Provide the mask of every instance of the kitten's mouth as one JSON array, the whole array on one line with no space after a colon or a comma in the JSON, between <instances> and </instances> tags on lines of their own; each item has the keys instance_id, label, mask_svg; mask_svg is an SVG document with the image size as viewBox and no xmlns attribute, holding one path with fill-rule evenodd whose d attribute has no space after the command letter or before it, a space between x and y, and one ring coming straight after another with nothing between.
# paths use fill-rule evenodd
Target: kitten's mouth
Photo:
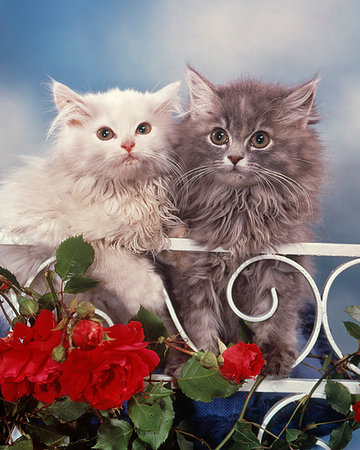
<instances>
[{"instance_id":1,"label":"kitten's mouth","mask_svg":"<svg viewBox=\"0 0 360 450\"><path fill-rule=\"evenodd\" d=\"M131 155L130 154L123 160L123 164L125 164L127 166L131 166L135 165L139 163L139 160Z\"/></svg>"}]
</instances>

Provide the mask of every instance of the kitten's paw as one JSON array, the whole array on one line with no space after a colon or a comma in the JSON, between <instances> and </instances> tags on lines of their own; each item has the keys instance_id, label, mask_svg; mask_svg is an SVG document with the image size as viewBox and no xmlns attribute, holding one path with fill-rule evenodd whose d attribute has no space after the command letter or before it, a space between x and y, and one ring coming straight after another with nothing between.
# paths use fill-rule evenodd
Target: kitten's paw
<instances>
[{"instance_id":1,"label":"kitten's paw","mask_svg":"<svg viewBox=\"0 0 360 450\"><path fill-rule=\"evenodd\" d=\"M285 348L279 349L279 347L275 347L270 350L264 350L262 351L265 364L261 372L261 374L265 376L286 377L289 373L292 368L295 361L297 357L297 352L291 349L287 349Z\"/></svg>"}]
</instances>

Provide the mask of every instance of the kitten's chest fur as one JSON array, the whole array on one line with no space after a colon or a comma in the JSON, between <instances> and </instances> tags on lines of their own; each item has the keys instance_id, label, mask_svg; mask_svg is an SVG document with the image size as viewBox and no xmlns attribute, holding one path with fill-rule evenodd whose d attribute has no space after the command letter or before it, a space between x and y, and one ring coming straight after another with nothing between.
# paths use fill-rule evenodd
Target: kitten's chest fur
<instances>
[{"instance_id":1,"label":"kitten's chest fur","mask_svg":"<svg viewBox=\"0 0 360 450\"><path fill-rule=\"evenodd\" d=\"M308 221L309 217L305 213L302 217L294 204L289 203L280 193L269 196L264 195L255 187L246 188L241 190L229 189L220 191L215 188L212 193L210 186L201 186L197 193L189 196L191 200L184 211L184 218L189 224L189 237L210 249L222 247L230 251L234 256L238 260L274 247L287 243L300 241L310 237ZM207 190L206 196L202 196L201 191L205 194Z\"/></svg>"},{"instance_id":2,"label":"kitten's chest fur","mask_svg":"<svg viewBox=\"0 0 360 450\"><path fill-rule=\"evenodd\" d=\"M171 204L166 199L164 187L158 183L147 183L129 187L110 189L99 195L84 199L74 195L70 205L63 201L60 207L72 233L80 233L90 241L101 241L105 244L129 249L136 252L161 250L166 245L166 238L164 234L164 228L172 222ZM78 211L78 220L74 220L74 209Z\"/></svg>"}]
</instances>

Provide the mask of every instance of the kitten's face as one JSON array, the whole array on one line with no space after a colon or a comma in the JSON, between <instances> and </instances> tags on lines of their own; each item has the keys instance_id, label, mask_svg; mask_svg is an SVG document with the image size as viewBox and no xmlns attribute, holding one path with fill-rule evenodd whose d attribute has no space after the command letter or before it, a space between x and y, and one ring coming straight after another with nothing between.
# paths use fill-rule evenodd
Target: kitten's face
<instances>
[{"instance_id":1,"label":"kitten's face","mask_svg":"<svg viewBox=\"0 0 360 450\"><path fill-rule=\"evenodd\" d=\"M178 102L177 92L179 88L179 83L174 83L155 93L142 93L130 90L122 91L115 89L102 93L80 96L63 85L56 83L54 87L54 95L56 104L59 110L57 121L61 121L62 129L59 139L59 146L64 157L68 159L75 173L91 174L96 177L110 179L124 183L156 177L168 172L170 167L170 151L173 138L173 127L172 112L177 108Z\"/></svg>"},{"instance_id":2,"label":"kitten's face","mask_svg":"<svg viewBox=\"0 0 360 450\"><path fill-rule=\"evenodd\" d=\"M308 140L315 137L307 126L309 122L315 123L316 119L313 107L313 100L316 83L312 82L295 90L291 90L277 85L258 83L250 80L237 82L226 86L216 87L200 76L195 72L190 70L188 75L190 90L190 116L184 123L185 136L190 142L183 155L188 170L199 168L197 172L193 172L194 177L202 172L202 177L214 178L223 184L237 188L266 183L276 172L288 177L296 177L297 172L302 169L306 161L310 158L311 143L304 144L304 136Z\"/></svg>"}]
</instances>

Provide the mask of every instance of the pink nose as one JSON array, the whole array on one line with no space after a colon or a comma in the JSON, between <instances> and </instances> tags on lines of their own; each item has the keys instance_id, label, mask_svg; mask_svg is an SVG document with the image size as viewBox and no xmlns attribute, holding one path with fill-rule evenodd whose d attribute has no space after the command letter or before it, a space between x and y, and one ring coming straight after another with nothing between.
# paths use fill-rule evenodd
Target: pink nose
<instances>
[{"instance_id":1,"label":"pink nose","mask_svg":"<svg viewBox=\"0 0 360 450\"><path fill-rule=\"evenodd\" d=\"M130 153L135 145L135 142L131 140L126 140L128 141L124 141L121 145L121 148L125 149L126 151Z\"/></svg>"},{"instance_id":2,"label":"pink nose","mask_svg":"<svg viewBox=\"0 0 360 450\"><path fill-rule=\"evenodd\" d=\"M242 158L243 160L243 156L239 156L232 155L228 156L228 157L233 164L235 166Z\"/></svg>"}]
</instances>

